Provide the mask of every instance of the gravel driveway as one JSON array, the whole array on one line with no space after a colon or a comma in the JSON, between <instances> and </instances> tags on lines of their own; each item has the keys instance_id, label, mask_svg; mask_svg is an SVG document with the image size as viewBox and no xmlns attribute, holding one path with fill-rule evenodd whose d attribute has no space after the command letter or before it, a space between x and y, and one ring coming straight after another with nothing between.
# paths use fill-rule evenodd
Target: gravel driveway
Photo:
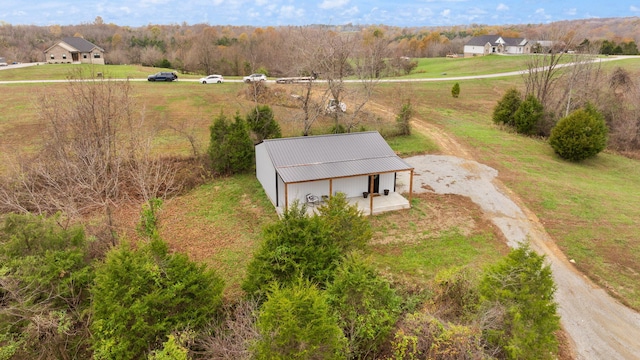
<instances>
[{"instance_id":1,"label":"gravel driveway","mask_svg":"<svg viewBox=\"0 0 640 360\"><path fill-rule=\"evenodd\" d=\"M469 159L447 155L424 155L404 159L415 168L413 189L416 193L429 191L441 194L458 194L468 197L482 208L485 214L504 234L510 247L516 247L520 242L528 241L533 249L539 253L544 254L552 269L555 281L558 287L556 294L562 324L572 342L576 359L640 359L640 315L621 304L576 270L572 264L557 247L534 214L521 203L516 196L497 179L497 170ZM407 174L398 177L399 186L403 186L406 191L409 179ZM457 152L463 156L468 154Z\"/></svg>"}]
</instances>

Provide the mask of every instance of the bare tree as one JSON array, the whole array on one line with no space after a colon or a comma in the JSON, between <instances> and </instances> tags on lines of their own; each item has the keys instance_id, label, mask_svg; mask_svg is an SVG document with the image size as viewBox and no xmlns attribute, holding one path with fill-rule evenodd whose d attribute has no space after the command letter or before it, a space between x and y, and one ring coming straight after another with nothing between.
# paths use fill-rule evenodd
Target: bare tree
<instances>
[{"instance_id":1,"label":"bare tree","mask_svg":"<svg viewBox=\"0 0 640 360\"><path fill-rule=\"evenodd\" d=\"M113 210L120 202L129 200L146 201L155 197L163 197L177 190L174 174L176 170L172 165L151 156L151 143L146 132L143 116L136 116L130 85L128 81L84 80L79 73L74 73L63 92L43 94L38 103L40 118L46 128L44 145L36 155L13 167L15 171L0 183L0 210L27 213L49 214L62 211L72 218L79 218L85 215L103 213L107 225L113 225Z\"/></svg>"},{"instance_id":2,"label":"bare tree","mask_svg":"<svg viewBox=\"0 0 640 360\"><path fill-rule=\"evenodd\" d=\"M527 61L527 72L524 76L525 90L525 95L533 94L543 106L547 105L546 99L552 91L556 82L558 81L561 61L565 53L559 52L552 52L545 54L532 54Z\"/></svg>"},{"instance_id":3,"label":"bare tree","mask_svg":"<svg viewBox=\"0 0 640 360\"><path fill-rule=\"evenodd\" d=\"M352 68L349 62L354 49L354 35L341 33L329 32L323 39L318 48L318 52L317 65L327 85L327 89L323 98L329 95L335 102L339 103L343 102L343 98L346 90L344 80L348 76L352 74ZM330 114L334 120L334 131L338 131L344 111L335 111Z\"/></svg>"},{"instance_id":4,"label":"bare tree","mask_svg":"<svg viewBox=\"0 0 640 360\"><path fill-rule=\"evenodd\" d=\"M318 44L318 39L321 39L323 35L322 31L312 28L299 28L294 31L292 30L288 33L290 41L289 62L292 67L290 72L285 75L302 76L300 75L319 77L326 76L326 74L322 74L322 61L317 61L322 58L323 50L323 46ZM329 97L328 92L318 91L320 85L313 81L310 81L299 85L301 91L301 95L296 94L296 99L298 100L301 111L300 115L294 117L293 121L302 123L302 134L305 136L310 135L312 125L325 114L325 105Z\"/></svg>"},{"instance_id":5,"label":"bare tree","mask_svg":"<svg viewBox=\"0 0 640 360\"><path fill-rule=\"evenodd\" d=\"M367 29L358 43L358 47L354 49L352 57L354 64L353 70L358 80L357 85L351 86L345 89L344 99L350 103L350 111L342 117L346 132L352 132L361 124L363 120L370 120L368 115L363 110L371 98L381 78L385 74L387 67L386 60L390 57L389 42L384 33L379 27L372 29Z\"/></svg>"},{"instance_id":6,"label":"bare tree","mask_svg":"<svg viewBox=\"0 0 640 360\"><path fill-rule=\"evenodd\" d=\"M236 304L227 306L224 310L224 316L218 323L214 324L211 335L202 337L196 341L199 347L203 349L198 355L202 355L209 359L251 359L251 346L260 336L256 326L256 320L258 305L257 301L247 300Z\"/></svg>"},{"instance_id":7,"label":"bare tree","mask_svg":"<svg viewBox=\"0 0 640 360\"><path fill-rule=\"evenodd\" d=\"M217 58L215 44L217 37L216 29L210 28L205 28L202 33L198 38L194 47L192 48L195 54L193 57L197 63L197 69L204 72L206 74L211 74L215 73L215 66Z\"/></svg>"}]
</instances>

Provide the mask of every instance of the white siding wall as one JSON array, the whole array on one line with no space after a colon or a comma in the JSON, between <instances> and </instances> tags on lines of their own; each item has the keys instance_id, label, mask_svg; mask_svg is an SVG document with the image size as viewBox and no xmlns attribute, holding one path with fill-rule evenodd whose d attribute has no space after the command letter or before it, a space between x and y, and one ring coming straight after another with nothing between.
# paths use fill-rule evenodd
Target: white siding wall
<instances>
[{"instance_id":1,"label":"white siding wall","mask_svg":"<svg viewBox=\"0 0 640 360\"><path fill-rule=\"evenodd\" d=\"M289 206L297 199L302 203L306 202L306 194L312 194L319 197L323 195L329 195L329 180L323 180L319 181L307 182L302 183L290 184L288 187L288 194Z\"/></svg>"},{"instance_id":2,"label":"white siding wall","mask_svg":"<svg viewBox=\"0 0 640 360\"><path fill-rule=\"evenodd\" d=\"M262 185L268 197L275 206L276 204L276 174L275 169L269 157L264 144L259 144L255 147L256 159L256 175L259 181ZM284 189L282 186L282 192Z\"/></svg>"},{"instance_id":3,"label":"white siding wall","mask_svg":"<svg viewBox=\"0 0 640 360\"><path fill-rule=\"evenodd\" d=\"M387 174L382 174L380 175L379 188L380 193L383 193L384 189L388 189L392 192L394 191L395 179L395 173L385 173Z\"/></svg>"},{"instance_id":4,"label":"white siding wall","mask_svg":"<svg viewBox=\"0 0 640 360\"><path fill-rule=\"evenodd\" d=\"M516 46L510 46L506 48L506 52L509 54L522 54L522 47Z\"/></svg>"},{"instance_id":5,"label":"white siding wall","mask_svg":"<svg viewBox=\"0 0 640 360\"><path fill-rule=\"evenodd\" d=\"M465 45L464 48L464 53L467 57L468 56L476 54L480 55L484 55L486 50L484 46L477 46Z\"/></svg>"},{"instance_id":6,"label":"white siding wall","mask_svg":"<svg viewBox=\"0 0 640 360\"><path fill-rule=\"evenodd\" d=\"M281 177L278 174L277 179L277 195L278 199L277 206L282 207L284 207L285 201L285 184Z\"/></svg>"},{"instance_id":7,"label":"white siding wall","mask_svg":"<svg viewBox=\"0 0 640 360\"><path fill-rule=\"evenodd\" d=\"M368 176L358 176L360 177L355 177L336 179L333 182L333 192L341 192L346 194L346 197L355 197L362 196L362 193L368 189Z\"/></svg>"}]
</instances>

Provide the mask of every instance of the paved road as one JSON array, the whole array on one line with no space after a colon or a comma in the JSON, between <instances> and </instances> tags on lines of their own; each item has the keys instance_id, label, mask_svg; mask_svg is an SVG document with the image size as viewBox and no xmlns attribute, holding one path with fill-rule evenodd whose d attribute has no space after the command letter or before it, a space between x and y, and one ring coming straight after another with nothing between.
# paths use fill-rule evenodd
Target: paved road
<instances>
[{"instance_id":1,"label":"paved road","mask_svg":"<svg viewBox=\"0 0 640 360\"><path fill-rule=\"evenodd\" d=\"M425 78L403 79L380 79L379 82L393 82L397 83L414 82L426 82L449 81L457 81L488 78L495 78L515 76L520 76L527 73L527 70L480 75L449 77L445 75L437 78ZM60 82L66 82L69 80L17 80L15 81L0 81L0 84L25 83ZM23 64L17 64L4 67L0 67L0 70L29 66L40 65L44 65L47 63L25 63ZM597 62L602 62L620 60L630 57L628 56L608 56L610 57L596 59ZM147 81L147 78L131 78L129 79L109 79L120 81ZM240 79L225 79L225 82L233 82L237 83L244 82ZM179 79L180 82L198 82L198 79ZM344 80L344 82L351 83L357 83L362 80ZM575 65L571 63L558 65L558 67L565 67ZM320 83L326 82L326 80L318 79L313 81ZM275 80L267 80L267 83L276 83ZM209 84L214 86L219 84Z\"/></svg>"}]
</instances>

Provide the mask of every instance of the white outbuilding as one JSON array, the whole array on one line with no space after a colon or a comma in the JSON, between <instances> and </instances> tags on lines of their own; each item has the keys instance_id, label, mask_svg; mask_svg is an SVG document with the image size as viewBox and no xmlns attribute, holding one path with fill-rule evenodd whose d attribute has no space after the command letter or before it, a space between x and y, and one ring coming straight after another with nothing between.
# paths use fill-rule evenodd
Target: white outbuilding
<instances>
[{"instance_id":1,"label":"white outbuilding","mask_svg":"<svg viewBox=\"0 0 640 360\"><path fill-rule=\"evenodd\" d=\"M296 137L264 140L256 146L256 175L268 197L280 214L295 202L305 203L311 207L316 206L338 192L344 193L350 202L358 204L364 214L369 215L387 211L410 208L412 191L413 167L397 156L384 139L377 131L354 133ZM398 172L410 172L410 177L408 199L396 192Z\"/></svg>"}]
</instances>

